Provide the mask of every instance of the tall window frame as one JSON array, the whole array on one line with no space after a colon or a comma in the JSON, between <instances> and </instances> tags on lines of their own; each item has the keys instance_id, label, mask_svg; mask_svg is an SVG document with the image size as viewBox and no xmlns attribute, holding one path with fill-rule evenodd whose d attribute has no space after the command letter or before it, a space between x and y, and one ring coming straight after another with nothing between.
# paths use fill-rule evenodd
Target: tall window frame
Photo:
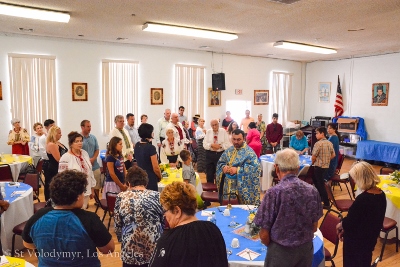
<instances>
[{"instance_id":1,"label":"tall window frame","mask_svg":"<svg viewBox=\"0 0 400 267\"><path fill-rule=\"evenodd\" d=\"M280 119L282 124L285 126L290 116L291 99L292 85L292 79L293 73L277 72L272 72L272 88L270 98L271 96L270 114L278 113Z\"/></svg>"},{"instance_id":2,"label":"tall window frame","mask_svg":"<svg viewBox=\"0 0 400 267\"><path fill-rule=\"evenodd\" d=\"M56 75L55 56L9 53L8 57L10 84L11 114L13 118L18 118L22 126L32 132L31 126L38 122L42 122L47 119L57 120Z\"/></svg>"},{"instance_id":3,"label":"tall window frame","mask_svg":"<svg viewBox=\"0 0 400 267\"><path fill-rule=\"evenodd\" d=\"M122 115L124 116L128 113L134 113L138 118L138 75L139 61L103 60L102 60L102 96L103 124L102 128L103 134L108 134L114 127L114 119L116 115Z\"/></svg>"},{"instance_id":4,"label":"tall window frame","mask_svg":"<svg viewBox=\"0 0 400 267\"><path fill-rule=\"evenodd\" d=\"M189 121L195 114L199 114L203 117L205 116L204 112L205 98L205 66L190 65L180 64L175 64L175 82L176 86L175 95L175 105L177 111L179 106L185 106L185 114Z\"/></svg>"}]
</instances>

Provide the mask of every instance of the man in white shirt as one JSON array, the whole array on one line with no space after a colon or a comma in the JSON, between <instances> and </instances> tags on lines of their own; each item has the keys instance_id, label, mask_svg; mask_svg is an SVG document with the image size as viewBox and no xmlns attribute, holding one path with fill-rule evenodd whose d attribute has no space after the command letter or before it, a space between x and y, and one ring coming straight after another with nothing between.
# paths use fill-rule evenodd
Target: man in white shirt
<instances>
[{"instance_id":1,"label":"man in white shirt","mask_svg":"<svg viewBox=\"0 0 400 267\"><path fill-rule=\"evenodd\" d=\"M165 139L165 132L166 128L169 123L171 114L171 110L170 109L166 109L164 113L164 116L158 120L157 125L155 136L159 154L160 154L160 149L162 141Z\"/></svg>"},{"instance_id":2,"label":"man in white shirt","mask_svg":"<svg viewBox=\"0 0 400 267\"><path fill-rule=\"evenodd\" d=\"M134 126L135 120L134 114L130 113L129 112L126 116L127 124L124 128L128 131L129 134L134 148L137 142L140 142L140 138L138 133L138 129Z\"/></svg>"},{"instance_id":3,"label":"man in white shirt","mask_svg":"<svg viewBox=\"0 0 400 267\"><path fill-rule=\"evenodd\" d=\"M182 123L183 123L184 120L186 122L187 121L187 117L184 115L183 114L185 110L186 109L182 106L180 106L179 109L179 122Z\"/></svg>"},{"instance_id":4,"label":"man in white shirt","mask_svg":"<svg viewBox=\"0 0 400 267\"><path fill-rule=\"evenodd\" d=\"M131 167L132 163L133 155L133 146L128 132L124 127L125 123L124 121L124 117L121 115L117 115L114 120L115 124L115 128L110 132L109 137L110 139L115 136L121 138L123 147L122 148L122 153L123 157L124 157L126 170L127 170Z\"/></svg>"},{"instance_id":5,"label":"man in white shirt","mask_svg":"<svg viewBox=\"0 0 400 267\"><path fill-rule=\"evenodd\" d=\"M206 151L206 176L207 182L214 183L216 168L219 159L222 154L225 150L231 146L227 132L222 128L219 127L219 123L217 119L214 119L210 122L212 129L207 130L206 135L203 141L203 146Z\"/></svg>"},{"instance_id":6,"label":"man in white shirt","mask_svg":"<svg viewBox=\"0 0 400 267\"><path fill-rule=\"evenodd\" d=\"M178 139L183 143L185 144L189 143L189 141L188 137L187 137L182 125L179 121L179 117L177 113L172 113L171 118L171 122L167 125L166 130L168 129L172 129L174 132L174 137Z\"/></svg>"}]
</instances>

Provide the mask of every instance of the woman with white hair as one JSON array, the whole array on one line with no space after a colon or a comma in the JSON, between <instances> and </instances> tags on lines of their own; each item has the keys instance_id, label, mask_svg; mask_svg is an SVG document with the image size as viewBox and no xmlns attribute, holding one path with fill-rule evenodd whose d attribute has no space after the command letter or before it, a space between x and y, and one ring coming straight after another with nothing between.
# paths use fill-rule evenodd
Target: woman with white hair
<instances>
[{"instance_id":1,"label":"woman with white hair","mask_svg":"<svg viewBox=\"0 0 400 267\"><path fill-rule=\"evenodd\" d=\"M372 253L376 244L385 215L386 207L386 197L384 192L376 186L380 183L380 179L376 174L371 165L366 162L359 162L352 167L349 173L356 183L357 187L363 191L355 200L350 208L346 217L336 227L338 236L343 243L343 266L370 266L372 259Z\"/></svg>"},{"instance_id":2,"label":"woman with white hair","mask_svg":"<svg viewBox=\"0 0 400 267\"><path fill-rule=\"evenodd\" d=\"M174 137L174 130L171 128L167 128L166 131L166 139L162 141L162 143L160 153L160 159L162 163L169 163L171 167L175 167L178 163L182 161L179 156L180 152L180 151L184 149L184 145L179 139Z\"/></svg>"},{"instance_id":3,"label":"woman with white hair","mask_svg":"<svg viewBox=\"0 0 400 267\"><path fill-rule=\"evenodd\" d=\"M30 136L27 131L27 130L21 127L20 124L20 120L14 117L11 121L12 126L13 124L13 129L9 131L8 141L7 144L12 146L12 154L16 154L29 155L29 150L28 143L30 140Z\"/></svg>"}]
</instances>

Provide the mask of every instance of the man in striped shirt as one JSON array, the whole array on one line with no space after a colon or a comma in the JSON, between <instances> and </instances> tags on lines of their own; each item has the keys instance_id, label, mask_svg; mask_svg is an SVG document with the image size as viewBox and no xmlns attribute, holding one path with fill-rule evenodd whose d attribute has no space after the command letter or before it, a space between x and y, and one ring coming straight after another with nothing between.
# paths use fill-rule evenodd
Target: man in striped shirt
<instances>
[{"instance_id":1,"label":"man in striped shirt","mask_svg":"<svg viewBox=\"0 0 400 267\"><path fill-rule=\"evenodd\" d=\"M324 183L324 179L325 173L328 169L330 164L330 160L334 158L335 154L333 146L331 142L326 139L327 133L327 129L324 127L320 127L316 129L316 137L319 141L314 145L312 153L312 165L314 165L314 175L313 180L314 184L318 191L324 204L323 208L328 210L330 205L327 193L325 189Z\"/></svg>"}]
</instances>

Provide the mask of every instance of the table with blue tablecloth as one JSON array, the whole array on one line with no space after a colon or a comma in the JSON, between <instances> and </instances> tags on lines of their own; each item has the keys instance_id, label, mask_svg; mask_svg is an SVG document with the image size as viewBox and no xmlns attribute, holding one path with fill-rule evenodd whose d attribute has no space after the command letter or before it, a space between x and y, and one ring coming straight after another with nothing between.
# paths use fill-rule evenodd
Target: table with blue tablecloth
<instances>
[{"instance_id":1,"label":"table with blue tablecloth","mask_svg":"<svg viewBox=\"0 0 400 267\"><path fill-rule=\"evenodd\" d=\"M262 171L261 184L261 190L264 191L268 190L272 185L273 177L271 176L271 172L274 168L274 164L275 156L274 154L266 154L268 155L263 155L259 158L261 162ZM299 175L303 175L307 174L308 169L311 164L311 156L307 155L299 155L300 165Z\"/></svg>"},{"instance_id":2,"label":"table with blue tablecloth","mask_svg":"<svg viewBox=\"0 0 400 267\"><path fill-rule=\"evenodd\" d=\"M367 140L363 141L359 141L357 144L356 158L359 159L379 161L396 164L400 164L400 144L397 143L383 142L372 140Z\"/></svg>"},{"instance_id":3,"label":"table with blue tablecloth","mask_svg":"<svg viewBox=\"0 0 400 267\"><path fill-rule=\"evenodd\" d=\"M263 266L267 251L267 247L262 244L259 238L252 238L243 234L237 234L245 224L246 220L249 215L249 210L254 210L255 206L241 205L234 205L230 211L230 216L224 216L222 211L226 208L225 206L206 209L206 210L197 212L196 217L200 220L207 220L209 216L202 216L202 214L209 214L213 211L215 212L216 220L216 224L219 228L225 241L227 251L232 251L232 254L228 256L228 259L230 267L249 266ZM313 241L314 249L313 267L320 266L318 267L325 266L324 253L323 236L319 230L315 233L315 237ZM261 255L250 261L236 255L246 249L249 249ZM231 243L233 238L237 238L239 240L240 248L232 248ZM232 220L231 216L236 216L234 221L242 225L236 228L229 227Z\"/></svg>"},{"instance_id":4,"label":"table with blue tablecloth","mask_svg":"<svg viewBox=\"0 0 400 267\"><path fill-rule=\"evenodd\" d=\"M1 214L1 242L4 255L10 255L11 250L12 246L12 238L13 234L12 229L17 225L23 222L28 220L33 214L33 192L32 187L26 184L22 183L18 183L0 182L1 191L4 192L4 200L8 201L10 204L9 208ZM15 245L15 249L19 250L24 248L21 237L16 235Z\"/></svg>"}]
</instances>

